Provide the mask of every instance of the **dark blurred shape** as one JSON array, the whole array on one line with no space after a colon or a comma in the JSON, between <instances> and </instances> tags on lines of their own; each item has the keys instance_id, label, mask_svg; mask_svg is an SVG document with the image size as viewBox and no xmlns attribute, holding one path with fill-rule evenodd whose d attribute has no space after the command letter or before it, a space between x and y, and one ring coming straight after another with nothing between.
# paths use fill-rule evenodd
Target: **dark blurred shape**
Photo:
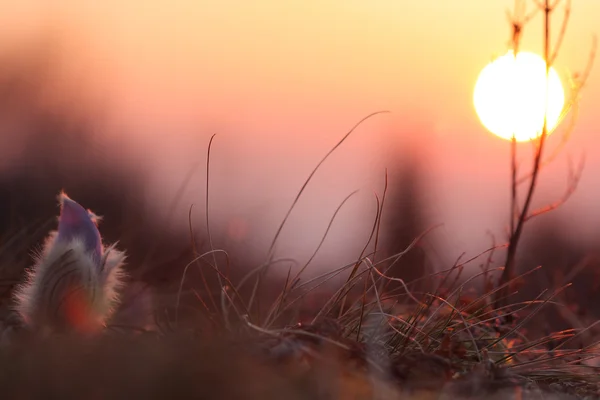
<instances>
[{"instance_id":1,"label":"dark blurred shape","mask_svg":"<svg viewBox=\"0 0 600 400\"><path fill-rule=\"evenodd\" d=\"M560 218L560 209L535 219L528 227L517 258L518 274L524 273L538 266L543 268L521 280L519 294L515 296L514 301L527 301L533 299L545 290L550 294L568 284L573 284L559 292L553 300L563 305L547 304L533 320L530 329L547 329L544 333L571 328L583 329L600 318L600 243L590 246L569 235L564 223ZM573 341L572 346L579 342ZM585 335L580 339L587 339Z\"/></svg>"},{"instance_id":2,"label":"dark blurred shape","mask_svg":"<svg viewBox=\"0 0 600 400\"><path fill-rule=\"evenodd\" d=\"M426 218L426 207L422 184L422 176L418 159L414 156L409 156L410 152L405 152L406 156L396 167L389 177L388 189L383 212L383 256L378 256L379 260L405 252L412 242L424 233L428 226L428 222ZM407 283L422 277L428 272L427 267L425 253L421 243L417 242L415 246L396 260L386 274L395 278L401 278ZM392 290L399 287L400 283L391 281L388 288ZM382 268L387 269L391 263L387 262Z\"/></svg>"}]
</instances>

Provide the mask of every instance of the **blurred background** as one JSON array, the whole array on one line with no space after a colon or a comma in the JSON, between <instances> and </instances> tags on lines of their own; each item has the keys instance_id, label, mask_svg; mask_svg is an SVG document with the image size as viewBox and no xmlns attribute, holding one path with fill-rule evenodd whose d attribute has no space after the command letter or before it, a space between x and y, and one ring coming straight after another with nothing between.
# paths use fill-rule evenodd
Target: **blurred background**
<instances>
[{"instance_id":1,"label":"blurred background","mask_svg":"<svg viewBox=\"0 0 600 400\"><path fill-rule=\"evenodd\" d=\"M382 197L387 169L388 187L381 233L381 251L389 255L400 251L427 229L440 223L398 267L396 273L410 279L427 271L450 267L463 251L469 257L507 240L510 166L510 143L484 131L472 106L472 91L479 72L494 56L506 52L511 33L507 11L513 7L513 0L481 1L313 0L127 1L22 0L0 4L0 257L3 265L28 265L31 251L55 225L58 192L63 189L74 199L105 217L100 228L107 243L119 240L130 255L129 265L139 279L157 284L177 282L186 263L192 259L189 215L199 251L208 250L205 213L207 144L216 132L211 155L209 215L215 248L225 248L240 269L254 267L264 261L278 226L303 183L317 163L358 120L376 110L390 110L363 123L325 163L308 186L282 232L276 255L305 263L317 247L338 205L354 190L359 191L344 204L307 273L316 274L356 260L369 237L376 212L376 193ZM578 123L560 158L543 170L534 208L562 198L568 179L567 159L586 156L585 170L577 191L561 209L528 224L519 261L523 270L544 263L544 279L536 280L540 287L581 278L572 300L597 302L589 276L595 279L600 238L600 174L600 117L596 110L600 97L600 78L594 70L582 95ZM555 66L563 78L585 68L600 7L598 2L575 0L562 49ZM540 14L525 27L522 49L540 53L543 38ZM532 145L524 143L518 149L523 172L531 161ZM547 140L551 150L560 144L560 129ZM492 265L502 265L503 251L497 251ZM271 271L284 277L287 267ZM562 8L555 15L559 27Z\"/></svg>"}]
</instances>

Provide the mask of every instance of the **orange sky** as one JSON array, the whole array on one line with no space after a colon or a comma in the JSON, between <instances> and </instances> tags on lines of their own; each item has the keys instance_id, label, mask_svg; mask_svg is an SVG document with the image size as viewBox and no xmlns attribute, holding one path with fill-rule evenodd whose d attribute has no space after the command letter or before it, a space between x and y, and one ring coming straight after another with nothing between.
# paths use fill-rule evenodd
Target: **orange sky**
<instances>
[{"instance_id":1,"label":"orange sky","mask_svg":"<svg viewBox=\"0 0 600 400\"><path fill-rule=\"evenodd\" d=\"M351 190L362 189L341 216L340 226L325 252L336 254L351 238L365 239L373 205L372 191L381 191L384 167L391 167L409 140L426 162L427 189L432 202L432 223L446 223L438 236L440 248L455 255L463 251L476 252L487 245L486 229L502 236L508 199L508 143L486 133L479 123L471 102L476 76L494 54L504 53L510 34L505 13L514 0L418 0L225 0L63 1L23 0L2 7L0 14L0 40L9 46L22 37L39 35L47 25L59 26L65 39L66 71L63 84L71 89L88 88L100 98L108 99L111 121L106 136L129 142L149 155L161 187L154 196L167 197L194 159L204 159L204 147L213 131L219 132L215 150L215 199L224 206L218 215L250 215L255 210L271 210L263 225L273 229L304 179L319 159L361 116L384 108L393 112L368 123L334 155L316 179L285 234L302 238L299 244L282 247L294 253L313 248L337 205ZM597 65L583 95L580 121L566 152L578 157L584 150L588 158L580 189L561 213L567 217L583 209L600 223L600 174L600 116L595 109L600 102L600 73ZM575 0L563 49L555 66L561 74L584 68L600 14L600 1ZM561 196L566 178L564 156L544 172L537 204ZM541 52L541 14L526 28L523 49ZM203 195L201 182L188 195L195 200ZM591 225L578 230L584 236L596 228ZM521 145L523 162L528 154L529 145ZM264 247L264 240L254 244Z\"/></svg>"}]
</instances>

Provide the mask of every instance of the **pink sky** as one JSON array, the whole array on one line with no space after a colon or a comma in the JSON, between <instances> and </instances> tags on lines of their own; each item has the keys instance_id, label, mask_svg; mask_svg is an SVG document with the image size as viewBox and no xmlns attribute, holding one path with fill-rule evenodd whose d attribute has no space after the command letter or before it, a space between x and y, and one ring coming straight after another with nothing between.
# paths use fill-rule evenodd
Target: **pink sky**
<instances>
[{"instance_id":1,"label":"pink sky","mask_svg":"<svg viewBox=\"0 0 600 400\"><path fill-rule=\"evenodd\" d=\"M322 168L290 221L279 253L301 257L316 246L331 214L346 195L357 188L361 190L341 214L323 253L348 262L355 254L342 253L348 244L361 243L367 237L374 206L373 190L381 193L385 166L391 168L410 142L426 163L427 186L433 224L445 223L436 235L435 247L452 258L464 251L475 253L488 246L487 229L503 238L508 198L509 144L483 130L472 107L472 92L478 73L494 55L505 53L510 33L505 12L514 1L365 0L220 0L70 1L53 2L25 0L6 6L0 16L0 38L9 46L22 37L39 35L41 25L59 25L66 40L65 87L90 89L93 96L107 100L110 115L106 138L129 144L143 153L157 182L156 199L168 199L194 161L204 161L207 140L216 130L213 194L217 222L261 214L257 227L268 234L254 238L253 246L264 252L274 230L304 179L316 163L355 122L372 111L386 109L392 112L367 122ZM600 101L600 73L596 67L582 98L580 120L563 156L543 173L537 205L561 196L566 180L566 155L587 154L586 170L577 193L559 213L566 218L586 216L575 232L584 239L597 232L600 221L600 174L600 115L595 111ZM555 66L563 77L569 71L582 70L586 63L593 33L600 14L600 2L575 0L562 52ZM541 14L526 28L522 49L541 52ZM186 196L200 208L203 203L203 168ZM525 164L530 146L523 143L521 154ZM177 214L185 224L186 209ZM556 145L558 137L550 137L549 146Z\"/></svg>"}]
</instances>

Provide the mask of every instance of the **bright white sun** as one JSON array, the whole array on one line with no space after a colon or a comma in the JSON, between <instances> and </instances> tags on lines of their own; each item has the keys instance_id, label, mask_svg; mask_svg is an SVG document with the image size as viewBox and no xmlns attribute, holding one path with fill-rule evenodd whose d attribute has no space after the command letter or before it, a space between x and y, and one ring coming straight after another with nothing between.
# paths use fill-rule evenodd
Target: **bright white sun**
<instances>
[{"instance_id":1,"label":"bright white sun","mask_svg":"<svg viewBox=\"0 0 600 400\"><path fill-rule=\"evenodd\" d=\"M476 111L483 125L491 132L505 139L511 140L514 134L517 141L525 141L534 139L542 134L545 109L546 84L545 77L545 62L543 58L535 54L527 52L519 52L515 58L511 49L507 54L496 59L485 67L479 75L474 92L474 103ZM548 133L552 132L558 123L564 106L564 92L559 75L554 69L550 68L548 79L548 108L547 123Z\"/></svg>"}]
</instances>

